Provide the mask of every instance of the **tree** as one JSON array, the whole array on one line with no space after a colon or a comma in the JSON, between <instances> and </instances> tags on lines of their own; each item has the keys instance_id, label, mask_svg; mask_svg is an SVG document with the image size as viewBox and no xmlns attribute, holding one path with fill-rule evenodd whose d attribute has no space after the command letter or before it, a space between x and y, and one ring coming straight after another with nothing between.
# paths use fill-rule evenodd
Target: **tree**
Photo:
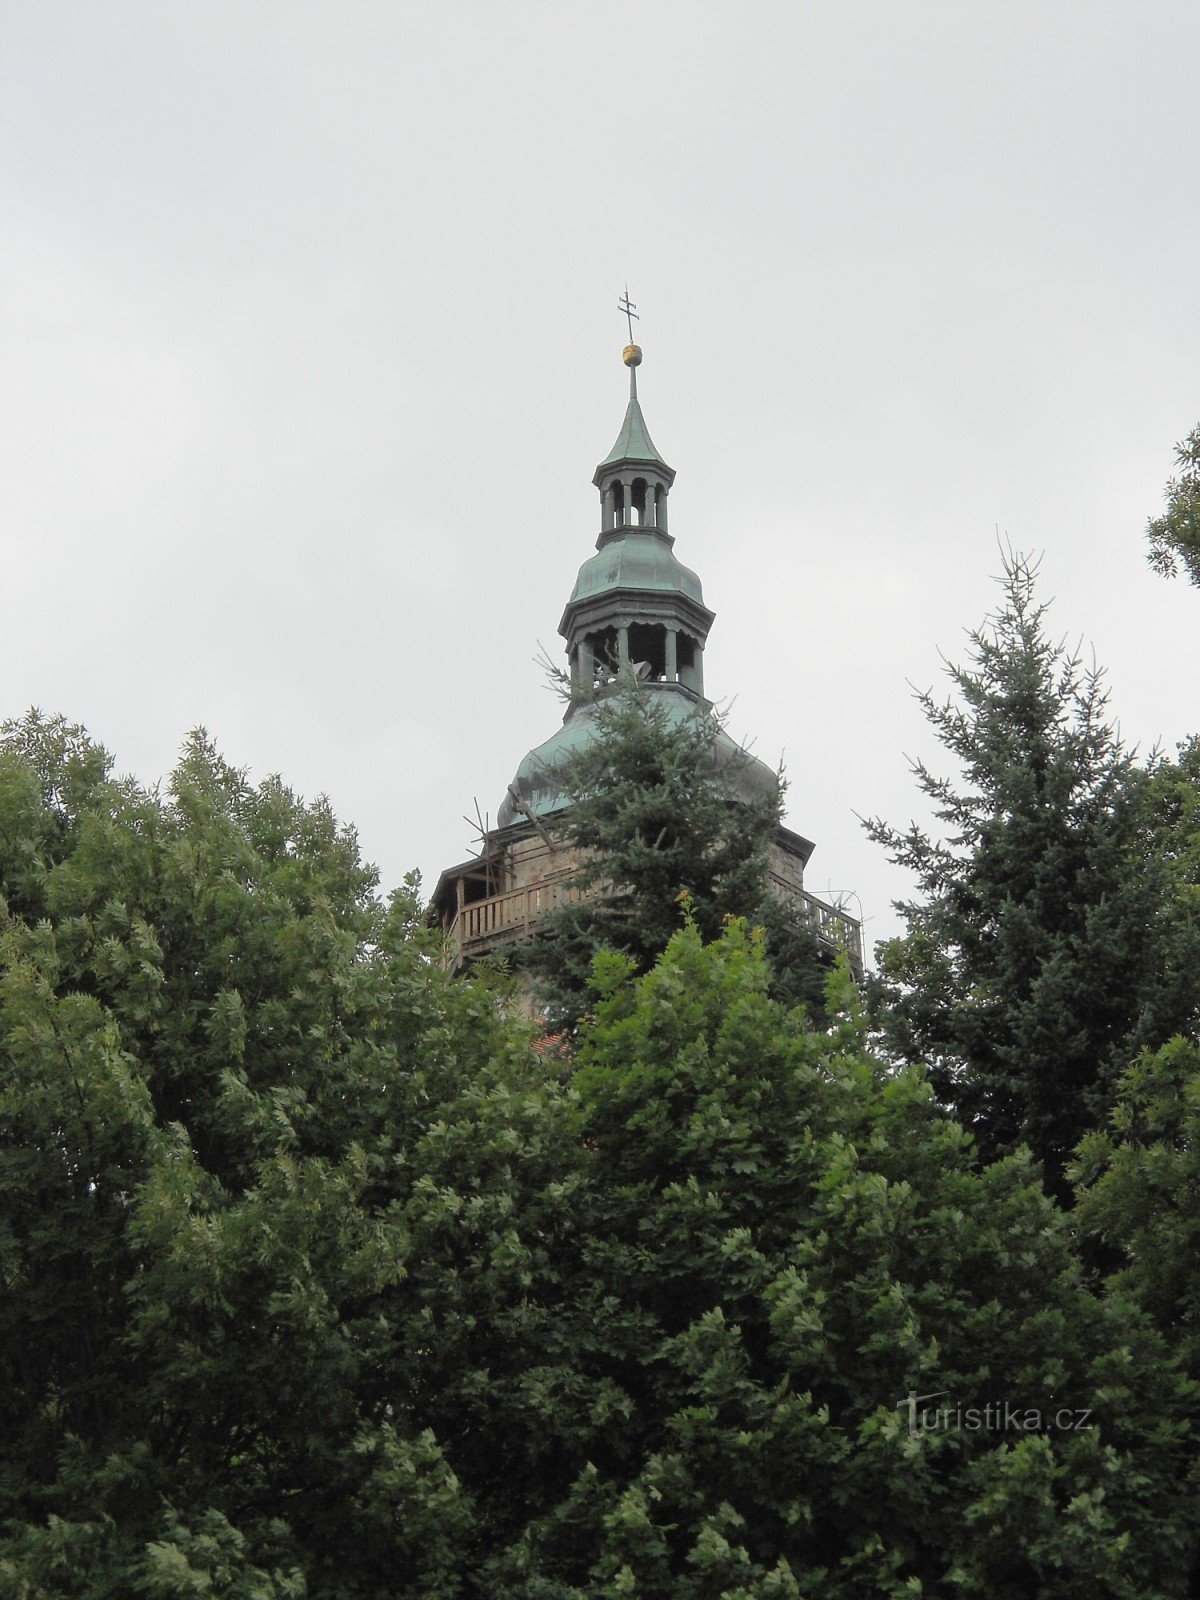
<instances>
[{"instance_id":1,"label":"tree","mask_svg":"<svg viewBox=\"0 0 1200 1600\"><path fill-rule=\"evenodd\" d=\"M1200 1289L1194 1268L1200 1249L1200 1034L1193 1023L1191 1030L1133 1061L1122 1075L1108 1119L1081 1141L1074 1170L1079 1189L1078 1224L1116 1253L1117 1268L1111 1281L1116 1291L1130 1296L1152 1316L1193 1377L1200 1379ZM1180 944L1195 948L1200 915L1200 740L1191 740L1181 749L1178 762L1164 763L1154 777L1156 844L1172 873Z\"/></svg>"},{"instance_id":2,"label":"tree","mask_svg":"<svg viewBox=\"0 0 1200 1600\"><path fill-rule=\"evenodd\" d=\"M618 949L631 957L638 971L648 970L688 915L708 940L717 936L726 918L741 916L765 925L775 963L777 996L821 1010L824 965L815 939L769 890L769 850L782 816L783 778L769 786L748 780L760 766L725 734L722 716L707 707L679 719L662 697L627 676L588 702L593 737L555 772L556 781L568 804L547 826L558 846L582 858L572 880L585 897L555 913L525 959L553 1022L574 1026L588 1003L591 965L600 949Z\"/></svg>"},{"instance_id":3,"label":"tree","mask_svg":"<svg viewBox=\"0 0 1200 1600\"><path fill-rule=\"evenodd\" d=\"M108 759L77 730L35 718L0 737L0 1597L222 1596L235 1600L594 1600L623 1592L677 1598L892 1594L1179 1596L1194 1523L1182 1485L1192 1402L1155 1331L1117 1299L1096 1305L1070 1256L1070 1234L1023 1156L978 1173L963 1131L935 1106L918 1070L895 1071L871 1054L844 973L830 999L840 1019L818 1033L773 999L761 940L733 921L706 947L693 922L640 978L626 956L599 955L592 1011L569 1074L539 1055L488 984L447 976L409 890L382 903L350 831L273 780L254 786L197 736L164 794L112 779ZM908 1429L906 1395L946 1388L957 1398L1091 1411L1097 1428Z\"/></svg>"},{"instance_id":4,"label":"tree","mask_svg":"<svg viewBox=\"0 0 1200 1600\"><path fill-rule=\"evenodd\" d=\"M1004 606L970 637L970 663L948 669L958 697L942 706L928 692L917 697L939 738L963 770L960 787L917 762L913 770L947 834L938 842L914 824L904 833L876 819L867 828L917 880L923 898L900 906L907 933L882 946L874 1012L890 1049L902 1060L928 1062L939 1097L956 1108L989 1159L1028 1141L1061 1195L1065 1162L1083 1134L1102 1119L1117 1075L1142 1044L1163 1042L1195 1013L1197 988L1188 959L1178 947L1169 871L1156 844L1151 782L1107 720L1102 675L1046 636L1045 607L1035 597L1035 567L1022 555L1004 561Z\"/></svg>"},{"instance_id":5,"label":"tree","mask_svg":"<svg viewBox=\"0 0 1200 1600\"><path fill-rule=\"evenodd\" d=\"M608 1384L602 1408L572 1381L563 1413L573 1430L556 1499L487 1570L486 1593L501 1597L643 1595L649 1600L929 1594L1028 1597L1184 1595L1194 1513L1184 1488L1193 1398L1144 1319L1118 1301L1096 1302L1074 1258L1068 1220L1047 1198L1027 1152L978 1172L967 1135L937 1108L919 1068L891 1069L870 1051L849 975L838 972L830 998L835 1024L818 1033L771 1000L762 943L735 922L706 947L694 925L683 928L648 975L612 952L597 959L594 1019L581 1032L572 1079L584 1180L571 1194L573 1271L564 1265L559 1338L576 1372ZM1026 1428L1001 1422L1005 1402L1028 1419Z\"/></svg>"},{"instance_id":6,"label":"tree","mask_svg":"<svg viewBox=\"0 0 1200 1600\"><path fill-rule=\"evenodd\" d=\"M1200 1378L1200 1289L1194 1265L1200 1257L1200 1041L1180 1037L1136 1060L1122 1076L1116 1101L1106 1126L1089 1133L1082 1142L1074 1170L1079 1184L1078 1224L1118 1250L1120 1263L1112 1279L1114 1289L1131 1297L1151 1315L1193 1376Z\"/></svg>"},{"instance_id":7,"label":"tree","mask_svg":"<svg viewBox=\"0 0 1200 1600\"><path fill-rule=\"evenodd\" d=\"M200 736L193 737L165 795L111 779L109 759L76 728L34 716L0 738L0 1355L0 1595L15 1595L446 1596L459 1594L477 1516L468 1481L453 1472L434 1427L464 1391L487 1389L478 1365L462 1365L441 1389L420 1304L404 1293L414 1242L447 1201L425 1174L449 1126L471 1125L474 1215L453 1246L481 1251L472 1310L520 1304L521 1260L507 1249L514 1201L512 1185L541 1171L532 1156L515 1175L506 1141L544 1142L553 1124L528 1109L544 1070L480 984L454 984L434 960L409 890L383 905L353 837L321 802L306 806L275 779L253 787ZM503 1374L505 1341L475 1359ZM441 1261L443 1290L456 1283L455 1260Z\"/></svg>"},{"instance_id":8,"label":"tree","mask_svg":"<svg viewBox=\"0 0 1200 1600\"><path fill-rule=\"evenodd\" d=\"M1165 491L1166 505L1162 515L1148 520L1146 531L1150 546L1148 558L1155 570L1165 576L1176 576L1181 561L1192 583L1200 586L1200 427L1196 427L1175 449L1178 476L1168 481Z\"/></svg>"}]
</instances>

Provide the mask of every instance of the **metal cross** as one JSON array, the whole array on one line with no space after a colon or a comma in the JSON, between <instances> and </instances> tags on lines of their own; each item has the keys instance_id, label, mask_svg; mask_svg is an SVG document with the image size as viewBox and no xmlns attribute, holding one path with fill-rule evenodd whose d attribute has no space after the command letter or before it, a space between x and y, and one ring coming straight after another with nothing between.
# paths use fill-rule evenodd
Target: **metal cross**
<instances>
[{"instance_id":1,"label":"metal cross","mask_svg":"<svg viewBox=\"0 0 1200 1600\"><path fill-rule=\"evenodd\" d=\"M640 320L637 312L635 303L630 302L628 294L628 287L626 284L623 299L618 302L618 309L626 315L629 331L629 340L630 344L634 343L632 325L632 320Z\"/></svg>"}]
</instances>

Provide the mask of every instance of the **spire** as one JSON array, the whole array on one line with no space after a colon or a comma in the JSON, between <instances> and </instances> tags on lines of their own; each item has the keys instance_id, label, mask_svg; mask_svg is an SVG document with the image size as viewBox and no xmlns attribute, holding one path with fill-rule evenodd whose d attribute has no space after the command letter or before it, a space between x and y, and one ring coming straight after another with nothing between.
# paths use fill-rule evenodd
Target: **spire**
<instances>
[{"instance_id":1,"label":"spire","mask_svg":"<svg viewBox=\"0 0 1200 1600\"><path fill-rule=\"evenodd\" d=\"M651 441L637 395L636 369L642 360L642 349L630 341L621 358L630 371L629 399L620 435L592 479L600 492L601 524L596 554L582 564L559 626L566 641L572 681L586 691L620 670L635 670L640 678L693 701L703 699L703 650L714 615L704 604L700 578L676 558L667 525L668 497L675 475ZM630 320L636 313L626 294L619 307Z\"/></svg>"},{"instance_id":2,"label":"spire","mask_svg":"<svg viewBox=\"0 0 1200 1600\"><path fill-rule=\"evenodd\" d=\"M620 432L612 448L597 469L597 475L605 468L624 462L654 464L664 469L667 465L651 440L637 394L636 369L643 359L640 346L631 343L625 347L622 357L630 372L630 391L628 404Z\"/></svg>"},{"instance_id":3,"label":"spire","mask_svg":"<svg viewBox=\"0 0 1200 1600\"><path fill-rule=\"evenodd\" d=\"M624 495L618 492L618 499L625 499L633 484L631 473L640 469L639 493L661 494L664 515L660 525L665 532L665 497L675 475L652 442L639 401L637 390L637 368L643 360L642 350L632 339L632 320L638 316L635 305L629 300L627 287L618 307L627 318L630 340L622 352L622 359L630 374L629 398L621 429L612 448L596 469L593 480L605 500L604 527L613 527L615 520L610 503L614 488L625 491ZM651 476L659 486L643 491L641 484L644 476ZM618 477L626 480L623 486L617 483Z\"/></svg>"}]
</instances>

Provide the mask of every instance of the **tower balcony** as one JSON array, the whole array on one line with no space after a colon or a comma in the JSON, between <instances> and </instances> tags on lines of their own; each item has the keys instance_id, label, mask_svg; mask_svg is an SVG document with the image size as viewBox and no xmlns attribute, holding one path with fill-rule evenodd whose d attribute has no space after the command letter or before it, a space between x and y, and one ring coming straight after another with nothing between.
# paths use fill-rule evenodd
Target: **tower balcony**
<instances>
[{"instance_id":1,"label":"tower balcony","mask_svg":"<svg viewBox=\"0 0 1200 1600\"><path fill-rule=\"evenodd\" d=\"M581 889L573 882L574 868L570 867L544 874L538 880L460 905L446 929L448 965L457 972L480 956L501 953L514 943L529 939L550 914L564 906L585 900L598 891ZM770 892L795 914L798 922L810 930L820 945L833 954L845 953L855 978L861 980L864 970L861 924L841 909L797 887L782 874L772 871L769 875Z\"/></svg>"},{"instance_id":2,"label":"tower balcony","mask_svg":"<svg viewBox=\"0 0 1200 1600\"><path fill-rule=\"evenodd\" d=\"M821 946L835 954L845 953L856 982L863 979L865 971L861 923L841 908L795 886L785 877L772 871L769 875L769 891L786 906L798 915L797 920L811 931Z\"/></svg>"}]
</instances>

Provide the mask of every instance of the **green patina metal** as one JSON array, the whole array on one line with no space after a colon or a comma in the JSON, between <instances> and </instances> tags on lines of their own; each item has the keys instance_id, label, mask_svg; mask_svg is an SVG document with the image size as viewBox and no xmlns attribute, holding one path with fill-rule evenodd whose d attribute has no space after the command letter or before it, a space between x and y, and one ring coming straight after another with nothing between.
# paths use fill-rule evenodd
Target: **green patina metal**
<instances>
[{"instance_id":1,"label":"green patina metal","mask_svg":"<svg viewBox=\"0 0 1200 1600\"><path fill-rule=\"evenodd\" d=\"M631 368L631 393L621 430L611 450L597 468L594 481L598 480L607 468L626 463L633 465L656 465L673 474L651 440L636 392L636 375Z\"/></svg>"},{"instance_id":2,"label":"green patina metal","mask_svg":"<svg viewBox=\"0 0 1200 1600\"><path fill-rule=\"evenodd\" d=\"M564 763L594 738L594 706L587 702L573 706L562 726L549 739L527 753L517 769L506 805L501 808L500 825L515 822L526 816L549 816L567 803L558 786L558 773ZM713 761L715 771L725 777L731 798L747 802L778 789L778 775L764 762L750 754L722 729L714 740ZM653 685L648 687L664 710L670 727L709 714L710 707L673 685ZM512 795L516 795L520 805L514 805Z\"/></svg>"},{"instance_id":3,"label":"green patina metal","mask_svg":"<svg viewBox=\"0 0 1200 1600\"><path fill-rule=\"evenodd\" d=\"M672 724L709 713L711 708L703 693L702 652L714 615L704 605L700 577L676 558L666 526L666 497L676 476L652 443L637 396L636 371L642 352L631 344L622 356L630 371L630 395L621 431L593 480L600 490L603 525L595 553L581 565L559 628L567 643L574 694L561 728L523 758L497 817L501 829L560 810L566 802L557 784L561 764L595 737L592 694L614 671L636 671L635 653L650 636L662 650L653 679L645 686L662 703ZM776 774L721 732L715 743L713 762L729 783L731 794L747 800L776 786Z\"/></svg>"},{"instance_id":4,"label":"green patina metal","mask_svg":"<svg viewBox=\"0 0 1200 1600\"><path fill-rule=\"evenodd\" d=\"M568 604L572 605L613 590L636 590L680 594L703 606L703 595L699 576L674 557L670 541L652 530L631 529L608 541L580 567Z\"/></svg>"}]
</instances>

